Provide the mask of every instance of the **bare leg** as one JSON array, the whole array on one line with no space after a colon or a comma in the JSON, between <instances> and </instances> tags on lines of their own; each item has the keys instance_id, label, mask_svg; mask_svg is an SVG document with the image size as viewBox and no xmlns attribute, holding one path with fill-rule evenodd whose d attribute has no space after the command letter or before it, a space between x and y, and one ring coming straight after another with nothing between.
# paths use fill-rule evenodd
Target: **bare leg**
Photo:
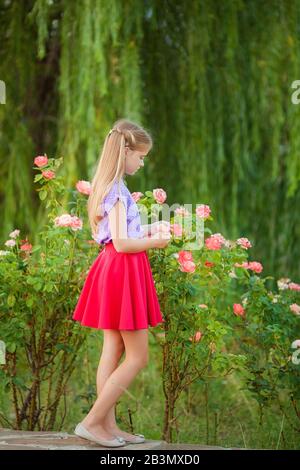
<instances>
[{"instance_id":1,"label":"bare leg","mask_svg":"<svg viewBox=\"0 0 300 470\"><path fill-rule=\"evenodd\" d=\"M104 332L104 340L102 352L97 371L97 396L99 395L103 388L108 378L114 371L118 366L120 360L125 350L125 348L122 336L118 330L113 330L105 329ZM110 428L116 430L118 429L116 422L115 415L115 405L113 405L108 412L104 420L105 428L108 432Z\"/></svg>"},{"instance_id":2,"label":"bare leg","mask_svg":"<svg viewBox=\"0 0 300 470\"><path fill-rule=\"evenodd\" d=\"M148 364L148 329L140 330L120 330L124 342L126 354L125 360L116 368L107 379L96 401L82 423L85 427L97 437L102 438L111 439L115 436L105 430L105 419L109 411L115 404L118 399L127 388L141 369Z\"/></svg>"}]
</instances>

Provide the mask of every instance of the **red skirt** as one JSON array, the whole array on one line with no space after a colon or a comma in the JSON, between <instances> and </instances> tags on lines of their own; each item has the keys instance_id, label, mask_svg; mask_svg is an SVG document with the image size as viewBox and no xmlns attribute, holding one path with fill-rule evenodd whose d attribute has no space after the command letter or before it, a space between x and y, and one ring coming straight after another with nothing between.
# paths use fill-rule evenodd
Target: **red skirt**
<instances>
[{"instance_id":1,"label":"red skirt","mask_svg":"<svg viewBox=\"0 0 300 470\"><path fill-rule=\"evenodd\" d=\"M150 264L146 251L134 253L120 253L115 250L112 240L102 249L90 268L73 314L72 319L78 321L84 326L100 329L134 330L148 328L164 322L160 308Z\"/></svg>"}]
</instances>

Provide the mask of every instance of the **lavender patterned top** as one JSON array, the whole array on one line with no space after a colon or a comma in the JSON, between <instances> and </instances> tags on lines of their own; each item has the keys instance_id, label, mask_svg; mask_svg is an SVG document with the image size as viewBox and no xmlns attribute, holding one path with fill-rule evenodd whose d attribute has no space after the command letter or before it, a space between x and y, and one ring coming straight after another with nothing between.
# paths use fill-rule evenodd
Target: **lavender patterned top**
<instances>
[{"instance_id":1,"label":"lavender patterned top","mask_svg":"<svg viewBox=\"0 0 300 470\"><path fill-rule=\"evenodd\" d=\"M117 179L113 184L110 190L101 203L101 214L103 217L98 224L98 228L97 235L92 237L98 244L105 244L112 240L110 231L108 214L109 212L119 198L124 203L126 211L127 223L127 236L130 238L141 238L145 236L145 232L141 225L141 220L138 207L131 194L123 178L122 177L118 185Z\"/></svg>"}]
</instances>

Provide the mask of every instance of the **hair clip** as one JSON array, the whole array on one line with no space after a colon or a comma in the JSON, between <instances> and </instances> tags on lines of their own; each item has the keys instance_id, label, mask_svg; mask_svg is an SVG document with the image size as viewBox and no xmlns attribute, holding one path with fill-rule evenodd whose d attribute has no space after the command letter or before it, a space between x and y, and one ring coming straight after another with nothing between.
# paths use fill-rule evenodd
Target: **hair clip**
<instances>
[{"instance_id":1,"label":"hair clip","mask_svg":"<svg viewBox=\"0 0 300 470\"><path fill-rule=\"evenodd\" d=\"M108 136L110 136L113 131L117 131L118 133L123 134L123 132L117 128L113 128L109 131Z\"/></svg>"}]
</instances>

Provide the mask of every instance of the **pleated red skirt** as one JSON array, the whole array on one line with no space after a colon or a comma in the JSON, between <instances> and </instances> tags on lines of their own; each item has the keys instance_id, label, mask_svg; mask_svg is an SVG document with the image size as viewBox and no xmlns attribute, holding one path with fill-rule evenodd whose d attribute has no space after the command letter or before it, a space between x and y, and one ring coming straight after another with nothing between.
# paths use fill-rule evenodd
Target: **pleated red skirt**
<instances>
[{"instance_id":1,"label":"pleated red skirt","mask_svg":"<svg viewBox=\"0 0 300 470\"><path fill-rule=\"evenodd\" d=\"M161 312L150 264L146 251L135 253L120 253L116 251L112 241L102 249L90 268L76 306L72 319L78 321L84 326L100 329L134 330L148 328L164 322Z\"/></svg>"}]
</instances>

